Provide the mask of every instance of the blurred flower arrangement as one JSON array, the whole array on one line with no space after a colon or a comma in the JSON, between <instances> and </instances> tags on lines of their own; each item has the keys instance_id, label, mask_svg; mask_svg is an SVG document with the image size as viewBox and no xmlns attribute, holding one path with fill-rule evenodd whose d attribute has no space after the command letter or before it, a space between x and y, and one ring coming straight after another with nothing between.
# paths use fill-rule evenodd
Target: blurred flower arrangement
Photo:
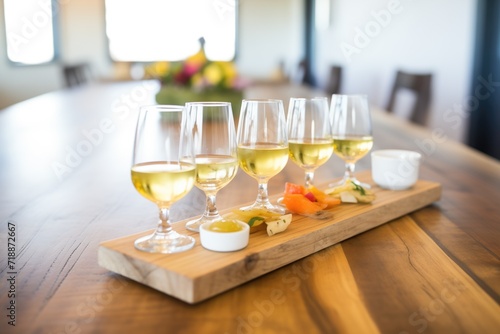
<instances>
[{"instance_id":1,"label":"blurred flower arrangement","mask_svg":"<svg viewBox=\"0 0 500 334\"><path fill-rule=\"evenodd\" d=\"M183 61L175 62L158 62L148 65L145 70L147 77L159 79L163 86L174 86L190 88L196 91L211 90L241 90L242 86L240 82L235 64L233 62L211 61L206 58L202 47L199 52Z\"/></svg>"},{"instance_id":2,"label":"blurred flower arrangement","mask_svg":"<svg viewBox=\"0 0 500 334\"><path fill-rule=\"evenodd\" d=\"M204 47L204 41L200 40L201 46L199 52L187 58L186 60L177 62L158 62L148 65L145 69L146 78L158 79L161 84L160 90L156 95L156 101L160 104L166 104L183 105L187 102L212 101L231 102L234 115L239 114L243 93L244 83L238 75L236 67L233 62L211 61L205 56Z\"/></svg>"}]
</instances>

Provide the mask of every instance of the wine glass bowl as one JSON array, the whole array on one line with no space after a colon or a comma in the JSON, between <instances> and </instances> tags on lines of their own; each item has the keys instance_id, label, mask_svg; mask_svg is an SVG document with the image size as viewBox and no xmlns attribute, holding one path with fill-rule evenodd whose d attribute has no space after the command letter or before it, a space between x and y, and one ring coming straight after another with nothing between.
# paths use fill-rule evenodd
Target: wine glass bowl
<instances>
[{"instance_id":1,"label":"wine glass bowl","mask_svg":"<svg viewBox=\"0 0 500 334\"><path fill-rule=\"evenodd\" d=\"M217 192L229 183L236 175L238 168L236 135L231 104L227 102L192 102L186 104L187 113L193 124L192 134L194 143L196 169L195 186L204 191L206 198L205 212L200 218L192 220L186 223L186 228L193 231L199 232L200 226L205 223L224 219L219 213L216 206L216 198Z\"/></svg>"},{"instance_id":2,"label":"wine glass bowl","mask_svg":"<svg viewBox=\"0 0 500 334\"><path fill-rule=\"evenodd\" d=\"M289 148L289 156L292 161L305 171L305 187L309 188L313 185L314 171L329 160L333 151L331 126L329 116L328 98L324 97L316 97L311 99L303 98L291 98L290 100L287 121Z\"/></svg>"},{"instance_id":3,"label":"wine glass bowl","mask_svg":"<svg viewBox=\"0 0 500 334\"><path fill-rule=\"evenodd\" d=\"M136 190L144 197L158 206L160 219L154 233L137 239L134 244L136 248L142 251L154 253L174 253L184 251L193 247L195 242L194 238L174 231L170 223L169 212L171 206L189 193L194 184L195 174L194 154L191 139L189 135L190 126L184 114L184 108L180 106L150 106L141 108L137 124L134 145L131 173L132 182Z\"/></svg>"},{"instance_id":4,"label":"wine glass bowl","mask_svg":"<svg viewBox=\"0 0 500 334\"><path fill-rule=\"evenodd\" d=\"M237 138L238 148L237 148L239 164L242 170L258 182L258 193L256 201L251 206L240 208L244 210L257 209L263 209L280 213L285 212L281 207L273 205L269 200L267 186L269 179L276 175L286 166L288 159L288 144L283 104L281 100L243 100L240 115L237 134Z\"/></svg>"},{"instance_id":5,"label":"wine glass bowl","mask_svg":"<svg viewBox=\"0 0 500 334\"><path fill-rule=\"evenodd\" d=\"M368 100L366 95L338 95L334 94L331 101L330 114L332 128L333 146L333 150L335 154L345 161L345 172L343 178L337 185L342 185L348 182L353 182L364 187L369 188L370 186L357 180L354 175L355 163L369 152L373 146L372 125Z\"/></svg>"}]
</instances>

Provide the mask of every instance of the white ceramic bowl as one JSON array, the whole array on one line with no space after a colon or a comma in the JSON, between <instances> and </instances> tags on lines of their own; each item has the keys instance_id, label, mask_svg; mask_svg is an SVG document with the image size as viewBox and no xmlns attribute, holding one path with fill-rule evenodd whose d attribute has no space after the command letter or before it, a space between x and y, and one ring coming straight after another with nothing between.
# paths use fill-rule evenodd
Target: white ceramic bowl
<instances>
[{"instance_id":1,"label":"white ceramic bowl","mask_svg":"<svg viewBox=\"0 0 500 334\"><path fill-rule=\"evenodd\" d=\"M421 154L414 151L389 149L385 150L379 150L371 153L372 165L372 178L376 184L383 188L394 190L402 190L407 189L414 185L418 179Z\"/></svg>"},{"instance_id":2,"label":"white ceramic bowl","mask_svg":"<svg viewBox=\"0 0 500 334\"><path fill-rule=\"evenodd\" d=\"M234 221L243 228L241 230L233 232L225 232L213 231L209 229L212 222L205 223L200 226L200 240L203 247L211 251L224 252L236 251L244 248L248 245L249 239L250 228L248 224L244 222L235 220Z\"/></svg>"}]
</instances>

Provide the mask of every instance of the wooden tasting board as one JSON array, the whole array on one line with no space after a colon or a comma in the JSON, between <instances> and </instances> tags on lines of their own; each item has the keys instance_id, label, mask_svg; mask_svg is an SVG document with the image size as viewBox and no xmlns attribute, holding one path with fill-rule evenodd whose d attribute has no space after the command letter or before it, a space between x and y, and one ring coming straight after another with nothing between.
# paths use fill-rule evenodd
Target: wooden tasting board
<instances>
[{"instance_id":1,"label":"wooden tasting board","mask_svg":"<svg viewBox=\"0 0 500 334\"><path fill-rule=\"evenodd\" d=\"M286 231L269 237L264 229L250 235L249 245L241 251L223 253L208 251L201 246L198 234L187 230L184 225L187 220L173 224L174 229L182 233L191 235L197 240L193 249L178 254L152 254L139 251L134 248L134 242L138 237L152 233L150 231L100 243L98 251L98 261L100 266L177 298L191 304L200 302L323 249L433 203L441 197L441 184L420 180L410 189L401 191L389 191L372 185L372 189L376 194L376 200L369 204L344 204L332 209L333 219L319 220L294 214L292 222ZM279 195L271 198L276 201ZM317 188L325 189L326 185ZM370 177L360 178L364 180Z\"/></svg>"}]
</instances>

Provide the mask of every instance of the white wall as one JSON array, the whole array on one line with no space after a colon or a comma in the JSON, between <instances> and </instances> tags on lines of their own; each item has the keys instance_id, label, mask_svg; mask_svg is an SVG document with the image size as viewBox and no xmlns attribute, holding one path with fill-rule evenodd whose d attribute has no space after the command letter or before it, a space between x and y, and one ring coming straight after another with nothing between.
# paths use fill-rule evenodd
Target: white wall
<instances>
[{"instance_id":1,"label":"white wall","mask_svg":"<svg viewBox=\"0 0 500 334\"><path fill-rule=\"evenodd\" d=\"M386 106L396 70L401 69L417 72L432 72L434 76L430 127L442 129L449 138L462 140L467 123L462 121L456 129L456 122L448 123L445 113L456 105L466 102L470 87L474 40L475 13L477 0L418 0L374 0L370 1L356 0L332 0L331 24L328 30L319 32L317 68L318 73L323 73L322 80L326 80L326 68L332 64L341 64L344 68L343 92L348 93L359 92L368 93L372 103L381 107Z\"/></svg>"},{"instance_id":2,"label":"white wall","mask_svg":"<svg viewBox=\"0 0 500 334\"><path fill-rule=\"evenodd\" d=\"M62 78L56 75L56 65L51 64L36 66L15 66L8 62L7 58L5 26L4 21L4 10L3 0L0 0L0 109L11 104L58 88L62 82ZM38 6L32 9L33 13L41 10Z\"/></svg>"},{"instance_id":3,"label":"white wall","mask_svg":"<svg viewBox=\"0 0 500 334\"><path fill-rule=\"evenodd\" d=\"M280 60L284 62L285 68L289 75L292 75L303 55L303 29L304 23L303 0L240 0L239 40L239 49L237 61L240 72L248 77L264 78L269 77L271 73L279 67Z\"/></svg>"},{"instance_id":4,"label":"white wall","mask_svg":"<svg viewBox=\"0 0 500 334\"><path fill-rule=\"evenodd\" d=\"M387 101L395 70L399 68L418 71L432 71L435 75L431 127L443 129L450 138L462 139L466 122L460 123L457 129L452 129L444 117L445 112L456 105L462 104L468 96L471 72L475 9L477 0L370 0L331 0L331 25L327 30L318 32L316 68L319 81L324 84L329 64L339 64L345 67L343 92L363 92L369 95L372 103L384 107ZM269 77L280 61L284 61L287 71L292 75L303 52L304 0L240 0L239 45L237 64L241 73L247 76L260 78ZM59 0L60 10L56 17L60 25L61 61L69 63L85 60L92 64L97 75L103 77L115 76L120 67L109 59L106 43L104 13L104 0ZM15 67L8 63L5 51L3 0L0 1L0 108L46 92L63 88L63 79L58 64L27 67ZM394 5L397 10L378 32L374 33L368 45L359 48L359 52L348 58L341 48L343 43L356 46L356 28L365 29L367 25L378 24L372 12L380 13Z\"/></svg>"},{"instance_id":5,"label":"white wall","mask_svg":"<svg viewBox=\"0 0 500 334\"><path fill-rule=\"evenodd\" d=\"M110 76L114 69L110 60L107 55L104 25L104 0L59 0L59 10L53 15L59 27L60 60L54 63L32 66L17 66L8 62L5 46L6 42L3 8L3 0L0 0L0 109L12 104L44 93L63 88L64 81L61 69L61 63L77 63L81 61L91 62L97 76ZM29 10L30 14L27 18L43 10L36 0Z\"/></svg>"},{"instance_id":6,"label":"white wall","mask_svg":"<svg viewBox=\"0 0 500 334\"><path fill-rule=\"evenodd\" d=\"M96 76L108 78L124 75L123 70L127 71L127 64L113 64L108 55L105 31L104 0L58 0L60 10L55 15L60 30L60 61L46 65L22 67L14 66L8 62L5 50L5 31L3 11L3 0L0 0L0 109L12 104L43 93L63 88L64 84L59 63L77 63L81 61L90 62ZM284 61L291 70L301 57L302 48L302 29L303 23L302 0L240 0L239 40L239 49L237 63L242 74L254 78L268 78L271 72L278 67L280 61ZM33 6L33 12L41 10L38 6Z\"/></svg>"},{"instance_id":7,"label":"white wall","mask_svg":"<svg viewBox=\"0 0 500 334\"><path fill-rule=\"evenodd\" d=\"M64 63L76 63L84 61L90 62L97 75L103 77L108 77L112 75L113 71L112 62L108 55L107 46L107 40L105 32L105 11L104 0L64 0L60 6L61 12L59 19L61 27L60 31L61 47L61 57Z\"/></svg>"}]
</instances>

